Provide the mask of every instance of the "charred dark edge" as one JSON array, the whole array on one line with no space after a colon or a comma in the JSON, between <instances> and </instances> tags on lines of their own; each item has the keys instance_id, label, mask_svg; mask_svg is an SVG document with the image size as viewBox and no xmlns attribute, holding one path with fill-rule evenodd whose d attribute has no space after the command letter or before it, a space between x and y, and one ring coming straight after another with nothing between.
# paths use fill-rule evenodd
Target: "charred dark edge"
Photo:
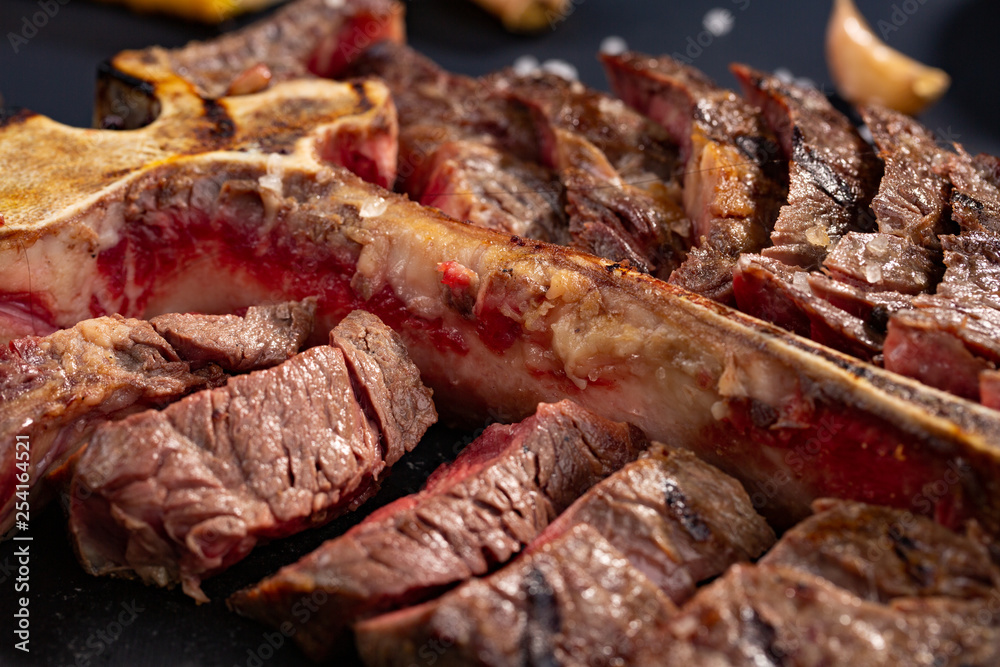
<instances>
[{"instance_id":1,"label":"charred dark edge","mask_svg":"<svg viewBox=\"0 0 1000 667\"><path fill-rule=\"evenodd\" d=\"M119 130L138 129L151 123L160 115L160 102L156 95L156 86L151 82L132 75L116 67L111 59L101 62L97 68L96 95L94 126L102 129ZM148 101L146 105L124 103L122 105L128 112L120 117L107 107L120 99L115 93L115 89L126 91L131 95L144 97Z\"/></svg>"},{"instance_id":2,"label":"charred dark edge","mask_svg":"<svg viewBox=\"0 0 1000 667\"><path fill-rule=\"evenodd\" d=\"M558 667L561 663L555 654L555 639L561 631L562 621L554 590L542 571L536 567L532 567L526 575L522 585L526 608L526 620L523 639L523 650L524 664L533 667Z\"/></svg>"},{"instance_id":3,"label":"charred dark edge","mask_svg":"<svg viewBox=\"0 0 1000 667\"><path fill-rule=\"evenodd\" d=\"M213 138L220 140L230 139L234 136L236 131L235 124L225 107L216 100L210 99L203 99L203 104L205 112L206 118L211 122L213 127L208 131Z\"/></svg>"},{"instance_id":4,"label":"charred dark edge","mask_svg":"<svg viewBox=\"0 0 1000 667\"><path fill-rule=\"evenodd\" d=\"M38 114L28 109L19 107L0 107L0 128L6 128L21 123Z\"/></svg>"}]
</instances>

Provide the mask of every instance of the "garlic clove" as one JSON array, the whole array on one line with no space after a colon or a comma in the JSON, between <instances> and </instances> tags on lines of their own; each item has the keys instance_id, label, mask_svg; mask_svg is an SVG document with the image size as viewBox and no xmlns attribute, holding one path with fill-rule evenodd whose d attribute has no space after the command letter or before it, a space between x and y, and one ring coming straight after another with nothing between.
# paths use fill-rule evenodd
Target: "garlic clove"
<instances>
[{"instance_id":1,"label":"garlic clove","mask_svg":"<svg viewBox=\"0 0 1000 667\"><path fill-rule=\"evenodd\" d=\"M827 30L827 60L831 75L839 93L850 102L859 105L877 103L907 114L915 114L937 101L950 86L950 77L942 70L927 66L886 45L871 29L852 0L835 0Z\"/></svg>"}]
</instances>

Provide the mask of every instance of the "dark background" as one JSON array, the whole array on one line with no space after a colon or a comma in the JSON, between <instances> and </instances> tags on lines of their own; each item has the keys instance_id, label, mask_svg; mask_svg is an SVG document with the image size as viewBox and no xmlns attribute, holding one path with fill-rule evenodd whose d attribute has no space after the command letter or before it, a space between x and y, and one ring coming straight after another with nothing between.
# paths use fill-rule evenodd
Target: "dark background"
<instances>
[{"instance_id":1,"label":"dark background","mask_svg":"<svg viewBox=\"0 0 1000 667\"><path fill-rule=\"evenodd\" d=\"M0 544L0 665L78 665L165 666L296 665L305 662L293 645L260 652L269 630L227 612L223 600L232 591L252 583L342 531L360 515L260 549L236 567L204 585L212 604L197 606L180 592L153 589L134 582L91 578L82 572L71 553L59 508L54 505L34 516L31 526L31 654L26 658L13 649L14 577L14 543ZM677 3L660 0L573 0L569 17L531 37L508 35L493 19L464 0L414 0L408 3L408 31L412 45L452 70L475 75L510 65L523 56L572 62L584 83L601 88L607 87L594 57L604 37L616 35L641 52L682 54L723 84L734 85L725 67L736 59L766 70L784 68L832 91L824 60L823 37L829 4L825 1L701 0ZM152 45L179 46L192 39L206 39L250 21L244 18L216 29L167 19L135 16L119 8L69 0L16 54L7 33L21 33L24 18L40 11L36 0L0 0L0 91L7 106L26 107L72 125L90 125L96 65L119 50ZM963 143L968 150L1000 154L1000 70L995 53L1000 29L1000 6L993 0L857 0L872 26L889 25L888 44L952 74L953 86L943 101L920 118L942 138ZM453 457L471 435L439 428L432 431L419 450L395 467L382 492L365 511L416 488L436 464ZM728 9L733 20L732 31L717 38L704 31L703 16L712 8ZM341 664L353 664L352 657L344 656Z\"/></svg>"}]
</instances>

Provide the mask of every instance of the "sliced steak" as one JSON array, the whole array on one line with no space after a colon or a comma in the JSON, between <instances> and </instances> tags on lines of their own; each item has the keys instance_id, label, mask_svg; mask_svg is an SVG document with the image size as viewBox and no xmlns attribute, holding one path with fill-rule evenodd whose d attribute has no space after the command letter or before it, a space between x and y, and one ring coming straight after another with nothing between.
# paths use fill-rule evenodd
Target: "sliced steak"
<instances>
[{"instance_id":1,"label":"sliced steak","mask_svg":"<svg viewBox=\"0 0 1000 667\"><path fill-rule=\"evenodd\" d=\"M953 232L950 216L951 183L940 172L949 154L939 148L932 133L912 118L899 112L880 106L866 106L860 111L885 164L885 172L872 206L880 232L908 240L912 245L936 251L941 248L939 236Z\"/></svg>"},{"instance_id":2,"label":"sliced steak","mask_svg":"<svg viewBox=\"0 0 1000 667\"><path fill-rule=\"evenodd\" d=\"M1000 186L995 181L995 171L982 160L977 161L960 147L956 145L957 153L951 156L947 164L941 167L942 173L946 173L954 188L951 201L952 217L961 227L962 232L986 232L994 235L1000 233Z\"/></svg>"},{"instance_id":3,"label":"sliced steak","mask_svg":"<svg viewBox=\"0 0 1000 667\"><path fill-rule=\"evenodd\" d=\"M351 377L356 355L371 355L387 362L383 352L356 348L357 317L347 317L347 331L335 331L331 338L346 349L319 345L274 368L232 378L226 386L194 394L160 412L147 411L98 428L78 464L72 486L70 524L75 546L85 568L93 574L136 574L148 583L164 586L180 582L188 595L205 602L200 582L243 558L259 541L284 536L325 521L364 502L376 489L382 472L401 452L381 448L378 421L363 410L353 387L366 381L365 375ZM414 424L427 424L435 418L427 389L405 382L398 385L399 400L424 407ZM395 400L374 389L368 399ZM395 365L412 365L404 355L396 355ZM362 315L361 326L372 327L369 315ZM383 405L377 412L388 413L393 408ZM406 393L423 394L416 399Z\"/></svg>"},{"instance_id":4,"label":"sliced steak","mask_svg":"<svg viewBox=\"0 0 1000 667\"><path fill-rule=\"evenodd\" d=\"M917 379L924 383L972 400L979 400L979 373L1000 363L1000 315L995 296L984 294L979 298L967 292L959 299L936 295L924 295L913 300L917 310L900 311L890 318L884 349L885 368Z\"/></svg>"},{"instance_id":5,"label":"sliced steak","mask_svg":"<svg viewBox=\"0 0 1000 667\"><path fill-rule=\"evenodd\" d=\"M944 598L899 599L888 605L867 601L811 573L776 565L735 565L720 579L700 591L669 623L669 650L659 664L688 667L692 665L728 665L754 667L786 665L932 665L939 666L991 665L1000 660L1000 623L986 600L962 601Z\"/></svg>"},{"instance_id":6,"label":"sliced steak","mask_svg":"<svg viewBox=\"0 0 1000 667\"><path fill-rule=\"evenodd\" d=\"M587 665L599 657L603 664L655 665L664 654L666 624L676 607L649 579L630 565L629 560L594 529L582 523L518 559L511 565L485 579L474 579L433 602L359 623L357 627L358 649L366 664L372 667L408 666L419 662L431 646L436 664L460 666Z\"/></svg>"},{"instance_id":7,"label":"sliced steak","mask_svg":"<svg viewBox=\"0 0 1000 667\"><path fill-rule=\"evenodd\" d=\"M432 475L423 491L385 506L339 538L328 541L317 550L250 589L234 594L229 603L236 611L277 627L288 622L296 624L295 640L313 659L324 659L344 638L346 628L357 620L423 600L473 576L485 574L523 549L585 490L639 455L649 444L635 427L605 420L567 400L556 404L541 404L533 417L513 426L492 425L451 464ZM326 600L321 609L304 620L293 613L303 600L320 595Z\"/></svg>"},{"instance_id":8,"label":"sliced steak","mask_svg":"<svg viewBox=\"0 0 1000 667\"><path fill-rule=\"evenodd\" d=\"M873 320L864 320L841 309L813 294L809 280L811 275L805 271L788 266L773 258L748 254L741 257L734 270L734 294L740 310L754 316L774 323L788 330L857 357L870 360L882 349L884 334Z\"/></svg>"},{"instance_id":9,"label":"sliced steak","mask_svg":"<svg viewBox=\"0 0 1000 667\"><path fill-rule=\"evenodd\" d=\"M441 657L445 664L538 665L535 647L547 647L553 664L586 664L586 657L599 654L614 664L654 664L663 631L663 620L673 612L674 606L694 594L696 584L720 574L732 563L755 558L774 542L774 532L754 510L740 483L685 451L655 444L643 457L591 488L537 538L521 558L486 579L473 579L435 601L359 623L356 629L359 650L369 665L408 665L421 647L434 640L444 647ZM530 590L543 582L550 586L549 623L534 626L534 602ZM593 552L581 560L581 547L589 541Z\"/></svg>"},{"instance_id":10,"label":"sliced steak","mask_svg":"<svg viewBox=\"0 0 1000 667\"><path fill-rule=\"evenodd\" d=\"M557 172L565 189L571 245L614 261L627 260L640 270L666 279L682 261L688 244L689 225L680 206L679 194L673 180L676 164L676 151L662 129L607 95L555 75L542 73L524 76L503 72L489 78L495 87L530 110L536 129L540 161Z\"/></svg>"},{"instance_id":11,"label":"sliced steak","mask_svg":"<svg viewBox=\"0 0 1000 667\"><path fill-rule=\"evenodd\" d=\"M1000 237L991 233L980 231L951 236L943 236L941 240L944 251L944 262L947 268L942 282L937 289L937 294L960 301L973 301L988 298L996 299L1000 293ZM1000 309L1000 300L996 305Z\"/></svg>"},{"instance_id":12,"label":"sliced steak","mask_svg":"<svg viewBox=\"0 0 1000 667\"><path fill-rule=\"evenodd\" d=\"M812 272L807 276L807 283L813 294L834 306L862 320L871 331L884 336L886 332L890 316L898 311L912 308L912 297L894 292L877 292L867 291L853 285L834 280L824 273Z\"/></svg>"},{"instance_id":13,"label":"sliced steak","mask_svg":"<svg viewBox=\"0 0 1000 667\"><path fill-rule=\"evenodd\" d=\"M536 153L534 130L524 109L498 93L489 81L452 74L405 45L387 42L374 46L360 55L344 74L357 77L379 77L391 88L400 124L400 145L397 188L418 202L438 208L456 218L510 234L553 241L564 241L566 224L559 193L563 190L555 174L535 163Z\"/></svg>"},{"instance_id":14,"label":"sliced steak","mask_svg":"<svg viewBox=\"0 0 1000 667\"><path fill-rule=\"evenodd\" d=\"M674 602L680 604L693 595L698 584L721 574L731 563L755 559L774 543L774 532L754 509L743 487L734 479L702 461L688 451L656 444L638 460L595 486L574 503L536 542L542 543L578 524L587 524L605 538Z\"/></svg>"},{"instance_id":15,"label":"sliced steak","mask_svg":"<svg viewBox=\"0 0 1000 667\"><path fill-rule=\"evenodd\" d=\"M29 488L36 507L42 500L40 482L47 474L77 450L99 424L153 406L162 406L192 391L215 385L225 379L217 365L196 372L148 322L114 316L85 320L75 326L43 337L18 338L0 350L0 461L0 504L0 534L6 534L14 525L15 490ZM31 448L27 462L17 456L19 436Z\"/></svg>"},{"instance_id":16,"label":"sliced steak","mask_svg":"<svg viewBox=\"0 0 1000 667\"><path fill-rule=\"evenodd\" d=\"M868 291L889 292L913 295L932 291L943 271L939 270L934 252L916 244L911 240L887 233L869 233L847 232L822 262L833 278Z\"/></svg>"},{"instance_id":17,"label":"sliced steak","mask_svg":"<svg viewBox=\"0 0 1000 667\"><path fill-rule=\"evenodd\" d=\"M769 244L771 231L780 206L787 196L787 183L774 134L763 123L757 110L733 93L718 87L702 73L667 56L653 58L634 53L601 56L612 88L628 104L664 127L674 141L681 146L684 165L684 202L687 215L693 222L693 238L697 248L670 277L671 282L719 301L732 304L732 268L740 253L757 253Z\"/></svg>"},{"instance_id":18,"label":"sliced steak","mask_svg":"<svg viewBox=\"0 0 1000 667\"><path fill-rule=\"evenodd\" d=\"M301 302L291 302L267 306L251 306L243 316L229 315L167 314L150 319L150 324L187 362L215 362L226 371L237 372L266 368L284 362L296 354L312 333L316 306L315 298Z\"/></svg>"},{"instance_id":19,"label":"sliced steak","mask_svg":"<svg viewBox=\"0 0 1000 667\"><path fill-rule=\"evenodd\" d=\"M987 598L997 592L1000 574L985 546L951 531L928 518L914 515L910 512L856 502L824 499L813 504L816 514L785 533L760 562L800 569L824 578L866 600L884 603L898 597L949 597L958 599ZM958 471L952 471L952 477L957 478Z\"/></svg>"},{"instance_id":20,"label":"sliced steak","mask_svg":"<svg viewBox=\"0 0 1000 667\"><path fill-rule=\"evenodd\" d=\"M765 119L779 140L790 169L788 203L781 209L771 237L773 246L762 251L765 256L808 269L817 268L843 235L851 231L868 232L874 227L869 208L881 175L881 166L848 119L835 109L821 92L815 89L784 83L776 77L742 65L734 65L732 69L750 102L761 107Z\"/></svg>"}]
</instances>

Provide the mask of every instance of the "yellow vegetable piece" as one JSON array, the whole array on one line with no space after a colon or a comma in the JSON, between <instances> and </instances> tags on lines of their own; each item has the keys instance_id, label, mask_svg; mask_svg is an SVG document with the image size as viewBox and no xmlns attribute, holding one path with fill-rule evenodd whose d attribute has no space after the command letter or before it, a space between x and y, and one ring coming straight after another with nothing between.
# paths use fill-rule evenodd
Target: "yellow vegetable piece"
<instances>
[{"instance_id":1,"label":"yellow vegetable piece","mask_svg":"<svg viewBox=\"0 0 1000 667\"><path fill-rule=\"evenodd\" d=\"M827 31L827 63L838 92L851 103L860 104L878 103L907 114L915 114L938 100L950 86L950 77L942 70L927 66L886 45L871 29L852 0L835 0Z\"/></svg>"},{"instance_id":2,"label":"yellow vegetable piece","mask_svg":"<svg viewBox=\"0 0 1000 667\"><path fill-rule=\"evenodd\" d=\"M277 4L283 0L103 0L105 1L124 5L136 11L169 14L183 18L208 23L218 23L243 13L257 11L269 6Z\"/></svg>"}]
</instances>

